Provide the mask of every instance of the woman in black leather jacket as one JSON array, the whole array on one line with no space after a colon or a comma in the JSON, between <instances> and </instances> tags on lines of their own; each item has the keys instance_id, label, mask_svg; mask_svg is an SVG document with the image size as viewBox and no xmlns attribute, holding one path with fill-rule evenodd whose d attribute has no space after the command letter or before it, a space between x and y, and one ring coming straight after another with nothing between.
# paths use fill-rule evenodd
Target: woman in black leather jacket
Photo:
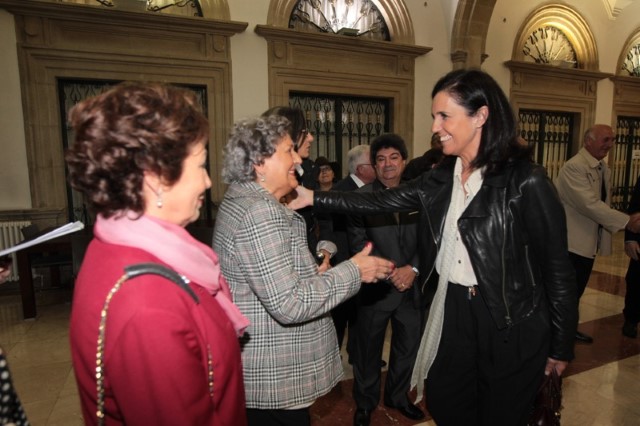
<instances>
[{"instance_id":1,"label":"woman in black leather jacket","mask_svg":"<svg viewBox=\"0 0 640 426\"><path fill-rule=\"evenodd\" d=\"M420 240L422 290L426 291L427 282L437 284L421 344L412 379L421 398L424 382L428 410L438 425L526 425L537 389L543 376L555 369L560 375L573 357L573 345L577 322L576 284L573 270L567 254L567 237L564 210L544 169L530 161L530 151L518 142L514 114L505 95L493 78L480 70L457 70L439 79L432 92L433 132L439 134L446 157L439 166L400 187L376 193L314 193L301 189L293 207L313 203L316 208L374 213L420 209L420 229L424 234Z\"/></svg>"}]
</instances>

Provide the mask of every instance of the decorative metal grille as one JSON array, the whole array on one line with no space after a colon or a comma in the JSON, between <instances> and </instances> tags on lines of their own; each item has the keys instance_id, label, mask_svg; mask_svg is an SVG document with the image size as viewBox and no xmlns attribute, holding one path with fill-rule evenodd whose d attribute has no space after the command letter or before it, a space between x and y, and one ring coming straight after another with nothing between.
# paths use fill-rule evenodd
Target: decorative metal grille
<instances>
[{"instance_id":1,"label":"decorative metal grille","mask_svg":"<svg viewBox=\"0 0 640 426\"><path fill-rule=\"evenodd\" d=\"M79 102L87 98L98 95L106 91L120 81L59 79L58 84L58 93L60 105L60 112L62 133L63 149L67 149L74 139L74 132L68 122L68 115L71 108ZM95 219L93 213L88 211L83 195L71 188L67 180L67 193L69 221L81 220L87 226L92 225ZM207 114L207 99L206 88L202 86L188 86L175 84L189 89L194 92L206 116ZM205 199L201 211L200 219L207 221L212 220L212 205L210 189L205 192ZM206 167L209 171L209 162L207 157ZM64 171L68 175L68 169Z\"/></svg>"},{"instance_id":2,"label":"decorative metal grille","mask_svg":"<svg viewBox=\"0 0 640 426\"><path fill-rule=\"evenodd\" d=\"M616 130L616 145L615 145L613 162L611 166L612 171L611 186L612 191L611 206L616 209L623 211L627 210L633 189L637 179L640 174L640 117L628 117L620 116L617 119Z\"/></svg>"},{"instance_id":3,"label":"decorative metal grille","mask_svg":"<svg viewBox=\"0 0 640 426\"><path fill-rule=\"evenodd\" d=\"M353 147L360 144L369 144L376 136L389 131L389 107L390 103L389 99L343 97L318 94L312 94L290 93L289 106L300 108L304 111L307 122L307 127L314 137L315 142L312 144L310 157L326 156L330 161L337 161L341 166L346 165L346 152Z\"/></svg>"},{"instance_id":4,"label":"decorative metal grille","mask_svg":"<svg viewBox=\"0 0 640 426\"><path fill-rule=\"evenodd\" d=\"M574 118L573 114L558 112L523 109L519 111L519 123L520 135L534 150L534 158L536 162L542 165L546 168L548 176L552 179L556 177L560 169L569 157L571 150L571 143L573 139Z\"/></svg>"},{"instance_id":5,"label":"decorative metal grille","mask_svg":"<svg viewBox=\"0 0 640 426\"><path fill-rule=\"evenodd\" d=\"M627 71L630 76L640 77L640 44L636 44L630 48L628 52L624 62L621 69Z\"/></svg>"},{"instance_id":6,"label":"decorative metal grille","mask_svg":"<svg viewBox=\"0 0 640 426\"><path fill-rule=\"evenodd\" d=\"M523 46L523 52L527 61L529 57L536 63L540 63L569 68L577 68L577 62L575 50L567 37L562 30L551 26L545 26L537 29L532 32Z\"/></svg>"},{"instance_id":7,"label":"decorative metal grille","mask_svg":"<svg viewBox=\"0 0 640 426\"><path fill-rule=\"evenodd\" d=\"M376 40L390 41L389 32L385 20L371 0L299 0L295 6L290 17L289 28L305 31L340 34Z\"/></svg>"}]
</instances>

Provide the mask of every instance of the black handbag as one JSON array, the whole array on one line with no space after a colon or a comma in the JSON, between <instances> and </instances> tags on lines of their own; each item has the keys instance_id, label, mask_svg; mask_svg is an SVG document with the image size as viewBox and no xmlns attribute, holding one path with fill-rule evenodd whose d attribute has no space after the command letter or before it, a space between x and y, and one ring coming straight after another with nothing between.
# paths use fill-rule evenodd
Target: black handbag
<instances>
[{"instance_id":1,"label":"black handbag","mask_svg":"<svg viewBox=\"0 0 640 426\"><path fill-rule=\"evenodd\" d=\"M549 375L545 375L536 395L534 405L528 426L560 426L562 395L562 379L553 368Z\"/></svg>"}]
</instances>

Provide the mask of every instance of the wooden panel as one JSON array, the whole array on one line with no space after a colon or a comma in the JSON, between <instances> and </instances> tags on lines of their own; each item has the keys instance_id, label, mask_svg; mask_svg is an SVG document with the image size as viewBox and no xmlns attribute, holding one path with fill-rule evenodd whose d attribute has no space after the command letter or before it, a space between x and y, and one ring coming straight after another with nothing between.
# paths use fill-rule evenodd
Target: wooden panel
<instances>
[{"instance_id":1,"label":"wooden panel","mask_svg":"<svg viewBox=\"0 0 640 426\"><path fill-rule=\"evenodd\" d=\"M157 30L146 28L135 28L101 24L96 24L88 26L84 23L65 21L51 21L49 31L51 35L51 44L57 48L77 51L98 52L102 51L123 54L140 54L163 57L169 56L179 58L206 57L212 55L207 50L207 34L184 32L173 30Z\"/></svg>"},{"instance_id":2,"label":"wooden panel","mask_svg":"<svg viewBox=\"0 0 640 426\"><path fill-rule=\"evenodd\" d=\"M206 87L210 124L209 151L212 176L219 175L222 149L233 120L229 39L231 35L245 30L247 23L123 11L61 3L14 0L0 0L0 5L15 16L19 64L23 98L26 146L33 209L63 211L67 208L66 185L62 144L62 119L60 115L56 81L62 78L79 79L157 81ZM212 198L215 203L222 198L224 184L215 178L212 189Z\"/></svg>"}]
</instances>

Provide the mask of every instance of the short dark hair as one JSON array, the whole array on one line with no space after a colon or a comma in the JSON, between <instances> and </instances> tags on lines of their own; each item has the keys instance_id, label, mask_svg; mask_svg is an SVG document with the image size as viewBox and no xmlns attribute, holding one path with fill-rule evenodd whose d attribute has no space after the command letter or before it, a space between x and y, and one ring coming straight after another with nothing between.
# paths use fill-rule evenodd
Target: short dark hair
<instances>
[{"instance_id":1,"label":"short dark hair","mask_svg":"<svg viewBox=\"0 0 640 426\"><path fill-rule=\"evenodd\" d=\"M125 211L132 211L141 215L145 209L143 190L144 171L149 171L158 174L166 185L173 185L182 175L183 163L193 145L208 142L209 128L207 119L203 114L193 92L161 83L124 82L101 94L78 103L69 113L69 121L75 133L74 143L67 151L65 157L69 171L69 180L72 187L84 194L91 209L107 218Z\"/></svg>"},{"instance_id":2,"label":"short dark hair","mask_svg":"<svg viewBox=\"0 0 640 426\"><path fill-rule=\"evenodd\" d=\"M406 145L403 139L398 135L394 133L385 133L375 138L372 142L370 146L370 158L371 164L376 164L376 158L377 154L381 149L390 148L394 148L398 150L404 160L408 159L408 153Z\"/></svg>"},{"instance_id":3,"label":"short dark hair","mask_svg":"<svg viewBox=\"0 0 640 426\"><path fill-rule=\"evenodd\" d=\"M439 93L444 91L454 98L457 104L465 108L469 116L473 115L483 106L488 107L488 117L482 128L480 145L478 154L471 164L475 168L481 168L486 167L485 173L490 174L503 168L511 158L520 157L529 158L529 148L523 146L518 142L515 115L505 94L498 84L490 75L483 71L475 69L465 69L450 72L441 78L434 87L432 93L432 99Z\"/></svg>"},{"instance_id":4,"label":"short dark hair","mask_svg":"<svg viewBox=\"0 0 640 426\"><path fill-rule=\"evenodd\" d=\"M285 117L290 122L289 130L289 134L294 144L294 148L297 152L299 145L303 130L307 130L307 123L303 111L298 108L286 106L277 106L271 108L264 112L261 116L266 117L274 115Z\"/></svg>"}]
</instances>

